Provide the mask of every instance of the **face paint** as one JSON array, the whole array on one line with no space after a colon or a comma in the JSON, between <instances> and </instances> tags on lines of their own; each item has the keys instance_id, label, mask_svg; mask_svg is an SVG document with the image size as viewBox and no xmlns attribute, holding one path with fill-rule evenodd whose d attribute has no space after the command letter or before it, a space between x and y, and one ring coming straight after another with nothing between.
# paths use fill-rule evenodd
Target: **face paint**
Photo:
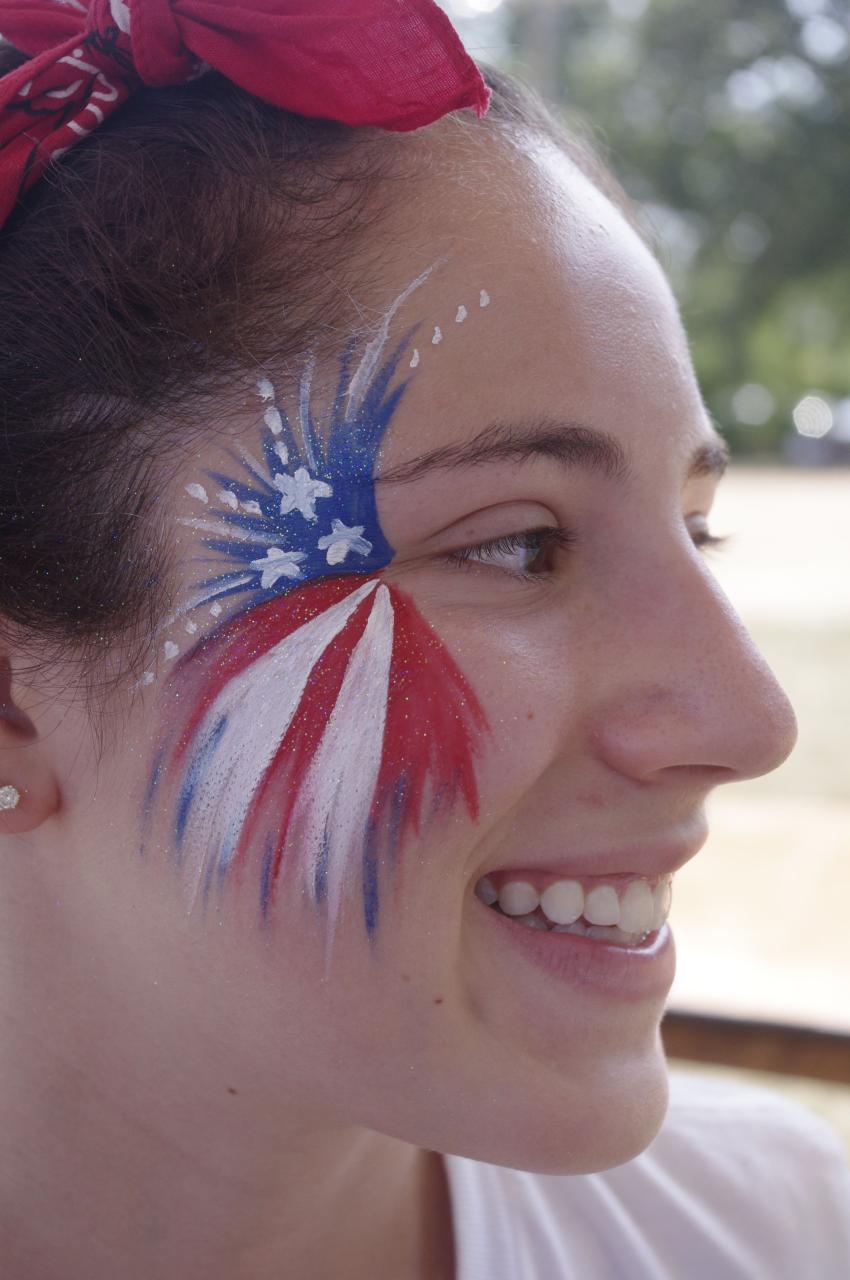
<instances>
[{"instance_id":1,"label":"face paint","mask_svg":"<svg viewBox=\"0 0 850 1280\"><path fill-rule=\"evenodd\" d=\"M203 607L222 612L222 603L239 607L171 668L171 723L157 751L146 803L151 824L154 803L170 812L175 861L195 903L254 868L263 920L268 918L283 878L317 905L326 922L326 964L343 900L359 893L367 933L373 937L378 923L380 875L396 873L403 841L460 802L474 820L478 807L474 762L487 723L478 701L456 663L405 592L380 580L395 555L378 521L374 476L378 450L408 383L394 378L413 338L412 330L385 359L388 316L352 372L353 342L340 358L336 390L325 422L316 422L311 406L312 358L304 366L295 413L291 418L265 377L256 386L264 407L259 449L234 452L232 473L213 473L185 488L204 513L180 518L199 535L216 568L166 623L191 634L185 615ZM392 316L426 272L389 308ZM167 639L168 657L175 658L177 644Z\"/></svg>"}]
</instances>

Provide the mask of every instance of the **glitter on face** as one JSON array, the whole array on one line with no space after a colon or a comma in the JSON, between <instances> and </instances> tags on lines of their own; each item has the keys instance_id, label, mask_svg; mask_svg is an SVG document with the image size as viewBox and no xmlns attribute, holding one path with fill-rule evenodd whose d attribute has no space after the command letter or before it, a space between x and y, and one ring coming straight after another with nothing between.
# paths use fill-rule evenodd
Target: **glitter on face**
<instances>
[{"instance_id":1,"label":"glitter on face","mask_svg":"<svg viewBox=\"0 0 850 1280\"><path fill-rule=\"evenodd\" d=\"M355 341L340 356L335 394L321 422L312 408L313 358L306 360L293 412L280 402L271 379L260 378L256 391L264 406L257 451L231 450L232 468L210 474L212 502L205 484L185 487L207 509L203 518L180 518L198 536L209 572L173 619L214 599L208 613L223 620L175 663L165 689L173 696L147 793L145 823L150 831L155 807L170 813L172 853L194 904L252 866L263 920L268 918L283 876L318 909L326 927L326 965L343 902L359 892L367 935L374 936L379 916L379 886L396 870L404 841L460 802L474 820L479 810L474 765L487 724L478 700L452 657L406 593L380 577L395 555L378 520L374 477L379 449L409 382L396 377L411 348L414 327L389 353L386 323L353 368Z\"/></svg>"}]
</instances>

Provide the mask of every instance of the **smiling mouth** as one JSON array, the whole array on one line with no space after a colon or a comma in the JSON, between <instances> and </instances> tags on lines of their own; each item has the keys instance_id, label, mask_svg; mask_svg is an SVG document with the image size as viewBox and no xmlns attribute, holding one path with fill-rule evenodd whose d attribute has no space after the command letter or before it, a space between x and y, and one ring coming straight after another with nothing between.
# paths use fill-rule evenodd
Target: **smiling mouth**
<instances>
[{"instance_id":1,"label":"smiling mouth","mask_svg":"<svg viewBox=\"0 0 850 1280\"><path fill-rule=\"evenodd\" d=\"M481 876L475 887L475 895L490 909L530 929L555 933L568 933L627 947L643 946L662 928L669 914L672 896L672 876L651 878L635 877L624 883L600 882L585 884L576 880L564 879L552 881L544 887L511 873L500 873L496 876Z\"/></svg>"}]
</instances>

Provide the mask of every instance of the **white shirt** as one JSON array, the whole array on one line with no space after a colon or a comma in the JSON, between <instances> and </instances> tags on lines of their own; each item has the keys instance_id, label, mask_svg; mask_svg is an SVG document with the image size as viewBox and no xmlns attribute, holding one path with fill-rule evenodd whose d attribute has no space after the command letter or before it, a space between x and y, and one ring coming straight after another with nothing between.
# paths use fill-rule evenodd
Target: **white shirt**
<instances>
[{"instance_id":1,"label":"white shirt","mask_svg":"<svg viewBox=\"0 0 850 1280\"><path fill-rule=\"evenodd\" d=\"M601 1173L578 1175L545 1175L509 1169L457 1156L445 1156L454 1223L459 1280L850 1280L850 1167L836 1133L814 1114L768 1089L673 1071L668 1114L658 1136L642 1154L627 1163Z\"/></svg>"}]
</instances>

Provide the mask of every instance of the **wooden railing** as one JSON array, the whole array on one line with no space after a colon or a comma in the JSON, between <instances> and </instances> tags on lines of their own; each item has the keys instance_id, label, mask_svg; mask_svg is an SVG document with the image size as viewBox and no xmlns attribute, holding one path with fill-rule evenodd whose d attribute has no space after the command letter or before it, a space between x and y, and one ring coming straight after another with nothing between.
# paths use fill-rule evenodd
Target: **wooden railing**
<instances>
[{"instance_id":1,"label":"wooden railing","mask_svg":"<svg viewBox=\"0 0 850 1280\"><path fill-rule=\"evenodd\" d=\"M668 1010L662 1023L662 1035L666 1051L670 1057L842 1083L850 1085L850 1034L790 1024L707 1015L678 1010Z\"/></svg>"}]
</instances>

